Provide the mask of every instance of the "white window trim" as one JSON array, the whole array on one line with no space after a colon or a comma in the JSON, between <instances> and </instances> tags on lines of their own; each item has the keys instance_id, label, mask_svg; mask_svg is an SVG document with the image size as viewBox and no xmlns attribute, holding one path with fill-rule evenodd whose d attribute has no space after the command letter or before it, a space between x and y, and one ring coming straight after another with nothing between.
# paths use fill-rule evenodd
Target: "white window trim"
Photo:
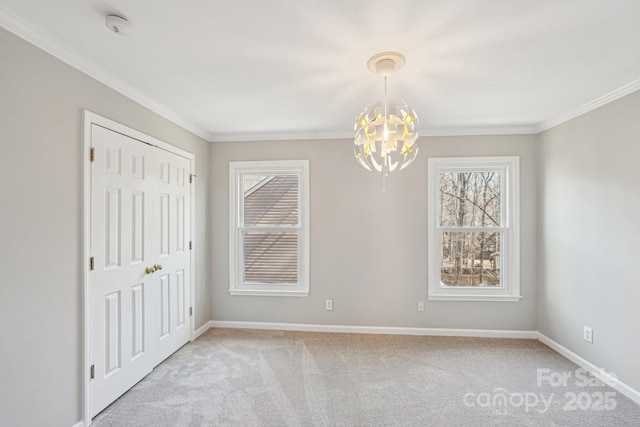
<instances>
[{"instance_id":1,"label":"white window trim","mask_svg":"<svg viewBox=\"0 0 640 427\"><path fill-rule=\"evenodd\" d=\"M309 291L309 160L292 160L290 161L257 161L229 162L229 273L230 277L229 294L234 295L273 296L308 296ZM240 206L243 199L240 197L242 182L241 176L245 174L274 175L283 174L296 174L299 178L300 204L299 209L300 215L298 257L298 284L273 284L261 283L241 284L243 259L242 254L240 218L241 212Z\"/></svg>"},{"instance_id":2,"label":"white window trim","mask_svg":"<svg viewBox=\"0 0 640 427\"><path fill-rule=\"evenodd\" d=\"M428 158L428 300L487 301L519 301L521 297L520 292L520 258L519 167L519 156L505 156L502 157ZM504 222L502 226L506 228L503 236L504 254L501 253L501 258L503 286L499 288L487 287L458 287L442 285L440 278L441 254L438 222L439 188L439 179L441 171L457 171L468 171L501 170L504 174L502 205L501 213ZM476 230L469 227L469 231Z\"/></svg>"}]
</instances>

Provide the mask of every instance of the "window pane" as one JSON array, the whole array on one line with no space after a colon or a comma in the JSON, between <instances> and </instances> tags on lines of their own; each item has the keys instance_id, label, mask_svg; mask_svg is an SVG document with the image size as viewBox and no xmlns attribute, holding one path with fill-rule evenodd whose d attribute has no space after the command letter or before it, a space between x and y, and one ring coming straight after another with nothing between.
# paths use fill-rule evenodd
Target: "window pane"
<instances>
[{"instance_id":1,"label":"window pane","mask_svg":"<svg viewBox=\"0 0 640 427\"><path fill-rule=\"evenodd\" d=\"M262 183L266 178L271 178L267 175L257 175L251 174L253 175L243 175L243 190L245 194L246 194L255 187Z\"/></svg>"},{"instance_id":2,"label":"window pane","mask_svg":"<svg viewBox=\"0 0 640 427\"><path fill-rule=\"evenodd\" d=\"M491 286L498 287L502 286L501 282L500 265L501 232L441 232L441 283L447 286Z\"/></svg>"},{"instance_id":3,"label":"window pane","mask_svg":"<svg viewBox=\"0 0 640 427\"><path fill-rule=\"evenodd\" d=\"M482 172L446 172L440 173L439 218L440 226L461 227L470 227L501 226L501 219L500 204L502 175L500 171L486 171Z\"/></svg>"},{"instance_id":4,"label":"window pane","mask_svg":"<svg viewBox=\"0 0 640 427\"><path fill-rule=\"evenodd\" d=\"M298 175L280 175L270 176L249 174L243 176L244 202L244 226L296 226L299 222L298 208L299 190Z\"/></svg>"},{"instance_id":5,"label":"window pane","mask_svg":"<svg viewBox=\"0 0 640 427\"><path fill-rule=\"evenodd\" d=\"M298 261L298 234L294 232L273 233L253 232L244 232L244 282L275 283L297 283Z\"/></svg>"}]
</instances>

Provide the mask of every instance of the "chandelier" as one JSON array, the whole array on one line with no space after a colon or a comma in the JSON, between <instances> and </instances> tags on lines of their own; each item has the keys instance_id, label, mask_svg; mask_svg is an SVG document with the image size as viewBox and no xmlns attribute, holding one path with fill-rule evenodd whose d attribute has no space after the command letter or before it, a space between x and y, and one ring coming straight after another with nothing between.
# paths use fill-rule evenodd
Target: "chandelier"
<instances>
[{"instance_id":1,"label":"chandelier","mask_svg":"<svg viewBox=\"0 0 640 427\"><path fill-rule=\"evenodd\" d=\"M381 172L383 183L383 193L386 192L386 178L390 172L403 169L413 162L418 152L418 147L417 143L418 135L415 129L418 119L416 112L403 101L387 101L387 81L389 76L403 67L406 61L402 54L394 52L383 52L372 57L367 63L368 69L384 78L384 96L383 105L379 102L367 105L358 118L354 127L355 132L354 149L355 156L359 163L367 170Z\"/></svg>"}]
</instances>

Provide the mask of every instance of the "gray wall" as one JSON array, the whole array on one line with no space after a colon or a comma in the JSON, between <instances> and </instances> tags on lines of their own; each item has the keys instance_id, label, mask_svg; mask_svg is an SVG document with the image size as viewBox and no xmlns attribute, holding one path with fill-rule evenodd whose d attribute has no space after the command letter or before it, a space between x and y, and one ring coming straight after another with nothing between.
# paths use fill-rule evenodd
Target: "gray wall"
<instances>
[{"instance_id":1,"label":"gray wall","mask_svg":"<svg viewBox=\"0 0 640 427\"><path fill-rule=\"evenodd\" d=\"M196 201L197 252L196 299L197 327L210 320L209 303L207 236L209 164L209 144L0 28L0 183L0 269L3 273L0 282L0 426L71 426L81 418L82 382L82 294L81 269L82 215L81 195L82 181L82 112L85 108L151 135L195 154L198 179Z\"/></svg>"},{"instance_id":2,"label":"gray wall","mask_svg":"<svg viewBox=\"0 0 640 427\"><path fill-rule=\"evenodd\" d=\"M353 157L351 140L213 143L211 147L212 255L213 268L212 315L213 320L304 323L312 324L522 330L536 330L536 208L536 136L451 137L424 138L417 160L406 170L390 175L387 194L382 194L380 177L361 168ZM451 302L427 300L427 157L432 156L491 156L496 155L518 155L521 159L521 292L524 297L520 302ZM308 298L229 296L229 284L228 227L228 161L306 159L310 160L311 231L310 294ZM334 299L334 312L324 311L324 301L328 298ZM416 306L418 300L426 302L425 313L419 313Z\"/></svg>"},{"instance_id":3,"label":"gray wall","mask_svg":"<svg viewBox=\"0 0 640 427\"><path fill-rule=\"evenodd\" d=\"M640 91L630 95L543 133L539 137L539 250L538 327L539 331L599 367L617 374L619 379L640 391L640 370L637 365L640 354L640 343L637 327L640 323L640 277L638 268L640 252L640 180L638 160L640 156ZM585 343L582 337L584 325L593 327L594 344Z\"/></svg>"}]
</instances>

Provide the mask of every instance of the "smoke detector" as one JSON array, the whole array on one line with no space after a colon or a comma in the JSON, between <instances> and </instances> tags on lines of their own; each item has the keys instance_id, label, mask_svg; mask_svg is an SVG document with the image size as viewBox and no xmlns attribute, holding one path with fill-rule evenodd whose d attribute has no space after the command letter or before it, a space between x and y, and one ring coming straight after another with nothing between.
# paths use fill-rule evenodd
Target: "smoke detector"
<instances>
[{"instance_id":1,"label":"smoke detector","mask_svg":"<svg viewBox=\"0 0 640 427\"><path fill-rule=\"evenodd\" d=\"M120 35L127 36L131 34L131 22L124 17L117 15L108 15L105 19L105 23L107 27L113 32Z\"/></svg>"}]
</instances>

